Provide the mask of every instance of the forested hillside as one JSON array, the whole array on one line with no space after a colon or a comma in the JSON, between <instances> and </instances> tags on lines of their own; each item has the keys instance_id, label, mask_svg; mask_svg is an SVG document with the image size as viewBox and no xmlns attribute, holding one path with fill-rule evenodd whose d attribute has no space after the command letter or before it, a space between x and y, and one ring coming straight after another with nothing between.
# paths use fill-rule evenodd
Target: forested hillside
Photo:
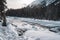
<instances>
[{"instance_id":1,"label":"forested hillside","mask_svg":"<svg viewBox=\"0 0 60 40\"><path fill-rule=\"evenodd\" d=\"M43 1L42 0L42 5L39 4L35 6L27 5L29 6L19 9L8 9L6 13L7 16L13 16L24 17L35 18L42 19L55 20L60 20L60 1L58 0L54 1L55 2L48 4L50 5L44 4L47 2ZM47 6L46 7L46 5L47 5Z\"/></svg>"}]
</instances>

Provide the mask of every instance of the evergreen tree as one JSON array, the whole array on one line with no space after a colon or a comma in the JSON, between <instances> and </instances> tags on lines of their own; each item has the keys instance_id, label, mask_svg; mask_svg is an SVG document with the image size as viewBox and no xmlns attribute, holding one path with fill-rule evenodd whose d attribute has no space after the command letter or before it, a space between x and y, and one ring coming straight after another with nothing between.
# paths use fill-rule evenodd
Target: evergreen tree
<instances>
[{"instance_id":1,"label":"evergreen tree","mask_svg":"<svg viewBox=\"0 0 60 40\"><path fill-rule=\"evenodd\" d=\"M1 17L3 21L2 26L6 26L6 19L5 12L5 8L7 8L5 4L6 4L6 0L0 0L0 11Z\"/></svg>"}]
</instances>

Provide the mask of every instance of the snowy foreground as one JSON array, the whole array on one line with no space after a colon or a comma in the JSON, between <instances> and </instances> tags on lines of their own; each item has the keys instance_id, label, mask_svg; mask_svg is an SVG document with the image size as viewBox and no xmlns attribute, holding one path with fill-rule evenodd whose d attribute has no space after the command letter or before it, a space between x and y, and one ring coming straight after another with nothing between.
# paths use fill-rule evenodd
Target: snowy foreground
<instances>
[{"instance_id":1,"label":"snowy foreground","mask_svg":"<svg viewBox=\"0 0 60 40\"><path fill-rule=\"evenodd\" d=\"M31 18L7 17L7 27L2 27L0 22L0 40L60 40L60 25L59 24L60 24L60 21L39 20L39 19L31 19ZM50 30L54 31L54 32L52 32ZM43 26L40 26L40 25L43 25ZM49 29L49 28L51 28ZM44 26L44 27L43 27Z\"/></svg>"}]
</instances>

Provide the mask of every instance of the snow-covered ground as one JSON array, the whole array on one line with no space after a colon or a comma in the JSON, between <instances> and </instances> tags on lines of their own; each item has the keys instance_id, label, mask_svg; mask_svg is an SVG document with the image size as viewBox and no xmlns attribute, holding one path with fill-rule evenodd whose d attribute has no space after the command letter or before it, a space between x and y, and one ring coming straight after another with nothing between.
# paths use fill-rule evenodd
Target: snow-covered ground
<instances>
[{"instance_id":1,"label":"snow-covered ground","mask_svg":"<svg viewBox=\"0 0 60 40\"><path fill-rule=\"evenodd\" d=\"M60 36L58 28L59 30L60 26L59 28L60 24L59 26L60 22L60 21L52 21L46 20L42 20L31 18L26 18L12 17L7 17L7 27L2 27L0 22L0 40L60 40ZM49 27L55 27L50 30L58 31L58 33L55 33L48 30L50 29L46 28L45 28L46 26ZM42 26L39 25L41 25L45 26L44 29ZM34 25L33 26L33 24L34 24Z\"/></svg>"},{"instance_id":2,"label":"snow-covered ground","mask_svg":"<svg viewBox=\"0 0 60 40\"><path fill-rule=\"evenodd\" d=\"M13 20L16 19L14 20L19 20L31 23L35 23L46 26L52 27L56 26L60 26L60 21L58 21L46 20L37 19L31 18L24 18L20 17L22 18L18 17L9 17L11 18L7 17L7 18L11 19L10 18Z\"/></svg>"}]
</instances>

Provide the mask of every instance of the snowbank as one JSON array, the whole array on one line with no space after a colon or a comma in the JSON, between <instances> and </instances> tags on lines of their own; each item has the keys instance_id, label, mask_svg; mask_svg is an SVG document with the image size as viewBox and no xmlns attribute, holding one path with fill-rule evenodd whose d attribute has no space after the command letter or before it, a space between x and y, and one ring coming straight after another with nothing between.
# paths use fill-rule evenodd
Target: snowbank
<instances>
[{"instance_id":1,"label":"snowbank","mask_svg":"<svg viewBox=\"0 0 60 40\"><path fill-rule=\"evenodd\" d=\"M35 23L35 22L39 23L40 22L36 22L38 21L36 20L41 21L39 20L37 19L31 19L27 18L29 19L23 18L11 17L7 17L7 25L8 23L7 27L2 27L0 23L0 40L60 40L60 35L56 33L52 32L51 32L47 29L40 27L42 26L35 25L31 25L28 23L29 22ZM46 22L46 21L45 21L41 20L42 21L42 22ZM52 22L51 21L47 21L47 22ZM27 22L23 22L25 21L29 21ZM58 23L60 22L56 22L54 23ZM53 22L54 22L54 21L53 20Z\"/></svg>"}]
</instances>

